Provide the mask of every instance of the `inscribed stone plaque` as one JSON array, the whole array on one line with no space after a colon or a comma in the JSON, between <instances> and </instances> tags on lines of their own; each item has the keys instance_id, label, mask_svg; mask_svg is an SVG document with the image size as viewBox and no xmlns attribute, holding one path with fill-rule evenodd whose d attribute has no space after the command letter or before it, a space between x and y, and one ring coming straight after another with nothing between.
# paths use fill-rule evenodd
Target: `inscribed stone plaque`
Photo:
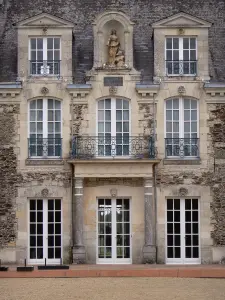
<instances>
[{"instance_id":1,"label":"inscribed stone plaque","mask_svg":"<svg viewBox=\"0 0 225 300\"><path fill-rule=\"evenodd\" d=\"M123 77L104 77L104 86L123 86Z\"/></svg>"}]
</instances>

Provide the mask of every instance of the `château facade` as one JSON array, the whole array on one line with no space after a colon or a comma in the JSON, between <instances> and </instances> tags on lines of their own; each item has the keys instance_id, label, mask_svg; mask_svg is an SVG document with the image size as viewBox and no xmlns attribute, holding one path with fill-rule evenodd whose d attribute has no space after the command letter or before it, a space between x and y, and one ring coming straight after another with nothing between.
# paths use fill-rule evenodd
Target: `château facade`
<instances>
[{"instance_id":1,"label":"ch\u00e2teau facade","mask_svg":"<svg viewBox=\"0 0 225 300\"><path fill-rule=\"evenodd\" d=\"M0 170L1 174L0 191L0 259L7 263L22 263L26 258L29 264L60 263L62 258L64 263L119 264L155 263L184 264L218 263L225 254L224 164L225 86L225 64L222 60L217 72L212 50L218 39L222 39L215 30L218 15L205 18L191 12L191 6L184 12L180 10L162 16L155 11L153 20L145 27L150 12L137 22L134 14L124 7L111 5L87 16L88 24L81 33L79 25L69 15L50 12L36 13L30 9L26 18L16 14L16 23L11 18L10 30L17 38L15 54L7 53L7 38L2 39L0 63ZM9 57L16 57L16 68L10 65ZM79 19L79 6L72 7Z\"/></svg>"}]
</instances>

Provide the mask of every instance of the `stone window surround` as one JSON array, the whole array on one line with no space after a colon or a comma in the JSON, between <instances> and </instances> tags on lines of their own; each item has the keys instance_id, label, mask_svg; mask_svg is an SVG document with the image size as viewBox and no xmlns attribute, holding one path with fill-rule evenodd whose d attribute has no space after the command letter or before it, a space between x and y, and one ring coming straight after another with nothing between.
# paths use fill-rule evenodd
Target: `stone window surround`
<instances>
[{"instance_id":1,"label":"stone window surround","mask_svg":"<svg viewBox=\"0 0 225 300\"><path fill-rule=\"evenodd\" d=\"M184 109L184 102L183 102L185 99L194 100L197 102L197 139L199 139L199 99L193 98L195 97L183 96L173 96L175 97L170 97L164 100L164 138L167 138L166 121L166 101L169 100L175 99L179 99L179 139L183 138L184 130L183 125L182 127L180 123L184 123L184 117L183 113ZM199 157L181 157L171 156L163 159L163 164L168 165L173 164L177 164L181 165L185 164L186 165L201 164L201 161ZM166 145L166 140L165 142L165 147ZM198 146L199 148L199 143Z\"/></svg>"},{"instance_id":2,"label":"stone window surround","mask_svg":"<svg viewBox=\"0 0 225 300\"><path fill-rule=\"evenodd\" d=\"M55 156L56 157L45 156L47 157L36 156L30 157L25 161L26 165L59 165L64 164L64 162L62 158L62 151L63 145L61 142L61 157ZM27 131L28 137L29 139L30 137L30 103L35 100L42 99L43 101L42 112L45 108L47 112L48 111L47 107L49 98L50 99L60 101L60 105L61 117L60 121L61 125L61 139L62 137L63 128L62 109L62 99L60 99L53 97L34 97L36 98L29 99L27 102L28 119L27 122L28 126L27 127L28 133ZM48 124L48 115L46 111L42 116L42 122L43 126L42 131L43 138L46 138L48 133L48 129L46 125ZM54 109L53 107L53 111L55 111ZM45 113L45 117L44 119L44 115ZM29 144L28 147L29 149Z\"/></svg>"}]
</instances>

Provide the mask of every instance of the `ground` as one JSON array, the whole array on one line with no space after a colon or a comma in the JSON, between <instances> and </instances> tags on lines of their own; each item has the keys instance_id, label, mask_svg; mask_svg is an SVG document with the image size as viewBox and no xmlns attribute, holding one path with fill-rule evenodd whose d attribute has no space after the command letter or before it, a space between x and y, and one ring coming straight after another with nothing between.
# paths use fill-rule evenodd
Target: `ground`
<instances>
[{"instance_id":1,"label":"ground","mask_svg":"<svg viewBox=\"0 0 225 300\"><path fill-rule=\"evenodd\" d=\"M69 278L65 279L57 278L45 278L37 279L31 278L29 279L0 279L0 300L47 300L69 299L92 300L129 300L150 300L170 300L174 299L185 300L205 300L209 299L216 300L220 300L224 299L225 291L225 279L200 279L166 278Z\"/></svg>"}]
</instances>

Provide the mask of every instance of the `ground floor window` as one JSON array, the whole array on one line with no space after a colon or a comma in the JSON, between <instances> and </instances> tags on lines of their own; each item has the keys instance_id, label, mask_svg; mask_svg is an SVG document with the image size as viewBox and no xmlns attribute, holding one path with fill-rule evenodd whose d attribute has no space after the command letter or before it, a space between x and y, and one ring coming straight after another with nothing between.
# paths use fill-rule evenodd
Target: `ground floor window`
<instances>
[{"instance_id":1,"label":"ground floor window","mask_svg":"<svg viewBox=\"0 0 225 300\"><path fill-rule=\"evenodd\" d=\"M166 201L166 259L167 263L200 263L199 242L199 200L195 198L190 199L186 199L168 198Z\"/></svg>"},{"instance_id":2,"label":"ground floor window","mask_svg":"<svg viewBox=\"0 0 225 300\"><path fill-rule=\"evenodd\" d=\"M62 258L62 214L61 199L30 199L29 202L29 261L32 263L44 263L46 258L46 263L60 263L60 259Z\"/></svg>"}]
</instances>

